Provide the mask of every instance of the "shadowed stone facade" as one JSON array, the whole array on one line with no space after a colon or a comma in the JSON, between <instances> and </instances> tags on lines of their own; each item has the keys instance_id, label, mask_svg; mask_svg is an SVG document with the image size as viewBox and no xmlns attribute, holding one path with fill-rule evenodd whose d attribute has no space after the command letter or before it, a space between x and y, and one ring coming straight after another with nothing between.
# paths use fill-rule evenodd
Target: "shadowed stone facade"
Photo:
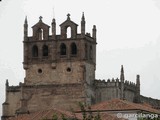
<instances>
[{"instance_id":1,"label":"shadowed stone facade","mask_svg":"<svg viewBox=\"0 0 160 120\"><path fill-rule=\"evenodd\" d=\"M140 77L138 74L137 77L136 84L125 80L124 71L122 65L121 70L120 79L98 80L95 79L96 61L96 27L94 24L92 31L92 35L85 32L85 19L84 14L82 14L81 23L81 33L77 33L78 25L72 21L69 13L66 20L60 26L60 35L56 35L56 23L55 19L52 20L51 27L52 33L53 34L49 35L50 26L46 25L42 20L42 17L39 18L39 22L32 27L33 31L33 36L28 36L28 25L27 18L25 19L24 28L24 38L23 42L24 48L24 60L23 64L25 72L24 82L19 84L18 86L9 86L8 79L6 82L6 98L3 104L3 112L2 119L4 120L9 117L15 116L16 114L20 114L31 113L40 110L46 110L54 107L67 110L74 109L78 108L78 103L83 102L89 105L108 100L115 98L125 99L132 102L146 102L158 107L160 106L160 101L153 99L149 99L140 95ZM70 32L70 35L67 33Z\"/></svg>"}]
</instances>

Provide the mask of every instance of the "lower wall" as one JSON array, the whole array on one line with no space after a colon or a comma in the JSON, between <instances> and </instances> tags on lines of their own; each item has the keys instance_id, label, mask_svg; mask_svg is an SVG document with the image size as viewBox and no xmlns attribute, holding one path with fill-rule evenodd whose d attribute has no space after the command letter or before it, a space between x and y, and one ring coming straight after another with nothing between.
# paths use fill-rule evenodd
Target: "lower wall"
<instances>
[{"instance_id":1,"label":"lower wall","mask_svg":"<svg viewBox=\"0 0 160 120\"><path fill-rule=\"evenodd\" d=\"M58 108L64 110L78 109L79 107L79 102L86 102L86 99L84 90L84 86L81 84L60 84L58 85L42 85L28 86L22 85L24 86L20 89L21 88L14 88L21 91L17 92L14 92L17 90L12 91L8 91L6 101L3 106L3 116L14 116L16 112L17 108L19 111L17 112L21 113L22 111L19 110L27 110L27 112L35 112L35 111Z\"/></svg>"},{"instance_id":2,"label":"lower wall","mask_svg":"<svg viewBox=\"0 0 160 120\"><path fill-rule=\"evenodd\" d=\"M20 107L20 101L21 95L20 90L20 86L10 86L12 87L8 87L6 91L6 100L3 104L2 107L3 105L3 111L2 115L5 116L13 116L14 115L16 110Z\"/></svg>"},{"instance_id":3,"label":"lower wall","mask_svg":"<svg viewBox=\"0 0 160 120\"><path fill-rule=\"evenodd\" d=\"M28 100L27 101L27 103L28 111L33 112L39 110L44 110L53 108L57 108L61 109L70 110L73 108L78 108L78 102L85 102L85 95L83 90L83 86L82 86L79 84L74 84L70 85L65 85L43 86L36 88L37 87L31 88L25 88L24 99Z\"/></svg>"},{"instance_id":4,"label":"lower wall","mask_svg":"<svg viewBox=\"0 0 160 120\"><path fill-rule=\"evenodd\" d=\"M118 98L120 98L120 89L116 87L100 87L96 89L96 94L95 92L96 96L96 103L104 101L113 99Z\"/></svg>"},{"instance_id":5,"label":"lower wall","mask_svg":"<svg viewBox=\"0 0 160 120\"><path fill-rule=\"evenodd\" d=\"M124 92L124 97L127 101L134 102L135 96L136 93L134 91L126 90Z\"/></svg>"}]
</instances>

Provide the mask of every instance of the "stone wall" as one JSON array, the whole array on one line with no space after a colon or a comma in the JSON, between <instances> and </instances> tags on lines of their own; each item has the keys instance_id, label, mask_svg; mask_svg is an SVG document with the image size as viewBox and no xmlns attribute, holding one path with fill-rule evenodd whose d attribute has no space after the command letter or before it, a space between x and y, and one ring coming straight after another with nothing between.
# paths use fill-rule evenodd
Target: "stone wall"
<instances>
[{"instance_id":1,"label":"stone wall","mask_svg":"<svg viewBox=\"0 0 160 120\"><path fill-rule=\"evenodd\" d=\"M26 73L25 84L29 85L38 84L55 84L59 83L63 84L70 83L81 83L83 80L83 69L81 63L82 62L77 61L73 62L67 61L69 62L61 62L55 63L55 69L52 69L51 64L39 64L29 65L28 70L27 68ZM39 70L42 70L40 73Z\"/></svg>"},{"instance_id":2,"label":"stone wall","mask_svg":"<svg viewBox=\"0 0 160 120\"><path fill-rule=\"evenodd\" d=\"M100 102L112 99L119 98L120 98L121 92L121 80L120 82L118 78L116 79L112 78L114 79L109 80L111 79L106 80L108 81L102 80L95 80L95 90L96 98L96 102ZM124 86L124 99L125 99L132 102L134 101L137 90L136 92L136 84L135 84L131 82L125 81Z\"/></svg>"},{"instance_id":3,"label":"stone wall","mask_svg":"<svg viewBox=\"0 0 160 120\"><path fill-rule=\"evenodd\" d=\"M2 106L3 106L3 116L13 116L14 115L16 110L20 107L20 99L21 97L20 86L9 86L11 87L7 86L6 91L6 99Z\"/></svg>"},{"instance_id":4,"label":"stone wall","mask_svg":"<svg viewBox=\"0 0 160 120\"><path fill-rule=\"evenodd\" d=\"M95 90L96 98L96 102L100 102L116 98L120 98L120 84L118 78L117 80L111 79L113 80L108 80L107 82L104 80L100 81L102 80L95 80Z\"/></svg>"},{"instance_id":5,"label":"stone wall","mask_svg":"<svg viewBox=\"0 0 160 120\"><path fill-rule=\"evenodd\" d=\"M28 111L32 112L40 110L44 110L54 108L58 108L62 109L69 110L72 108L76 109L77 107L78 109L78 102L84 102L85 100L85 94L83 90L84 88L84 86L80 84L64 84L64 85L42 86L35 86L32 88L27 87L25 88L24 97L27 101L28 106L27 104Z\"/></svg>"},{"instance_id":6,"label":"stone wall","mask_svg":"<svg viewBox=\"0 0 160 120\"><path fill-rule=\"evenodd\" d=\"M3 116L14 116L16 112L19 113L34 112L40 110L45 110L53 108L66 109L64 110L78 109L79 107L79 102L86 102L86 97L84 90L84 85L80 84L56 84L52 85L35 85L33 86L25 85L17 87L15 87L13 91L12 87L8 87L8 92L6 98L6 100L3 106L4 111ZM8 103L8 105L6 108L6 103ZM21 111L21 110L25 110L26 111ZM23 98L23 102L22 100Z\"/></svg>"},{"instance_id":7,"label":"stone wall","mask_svg":"<svg viewBox=\"0 0 160 120\"><path fill-rule=\"evenodd\" d=\"M94 83L95 75L95 66L92 64L85 62L84 61L84 66L82 66L84 70L83 77L84 75L84 83L85 87L84 91L86 92L86 97L87 99L86 104L90 105L95 103L95 93L93 83Z\"/></svg>"},{"instance_id":8,"label":"stone wall","mask_svg":"<svg viewBox=\"0 0 160 120\"><path fill-rule=\"evenodd\" d=\"M124 98L127 100L131 102L134 102L136 95L136 93L139 92L135 90L137 90L136 86L137 87L135 83L127 81L125 81L124 86Z\"/></svg>"}]
</instances>

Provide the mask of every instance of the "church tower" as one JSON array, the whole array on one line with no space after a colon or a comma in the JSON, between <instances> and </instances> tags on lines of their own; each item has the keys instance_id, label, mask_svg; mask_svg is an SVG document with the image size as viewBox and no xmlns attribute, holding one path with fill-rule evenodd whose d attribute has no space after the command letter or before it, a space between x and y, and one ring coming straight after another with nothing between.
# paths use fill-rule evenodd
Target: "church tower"
<instances>
[{"instance_id":1,"label":"church tower","mask_svg":"<svg viewBox=\"0 0 160 120\"><path fill-rule=\"evenodd\" d=\"M67 15L67 20L60 25L60 31L61 31L60 35L56 35L56 22L54 18L52 21L52 35L49 35L49 28L51 27L42 22L42 17L39 18L39 22L32 27L33 31L33 36L29 37L27 35L27 20L25 20L24 29L24 63L24 68L26 72L25 83L26 85L30 85L53 84L65 84L82 83L86 83L90 85L92 84L95 77L96 54L96 28L94 25L92 36L89 33L85 34L85 18L83 12L81 23L81 33L78 35L77 30L78 25L72 21L71 22L70 14Z\"/></svg>"},{"instance_id":2,"label":"church tower","mask_svg":"<svg viewBox=\"0 0 160 120\"><path fill-rule=\"evenodd\" d=\"M69 14L67 14L67 18L60 26L60 33L58 36L56 33L56 21L54 17L51 24L51 35L49 35L50 26L44 23L41 16L40 16L37 24L32 27L33 31L33 35L28 37L28 25L27 18L25 19L24 28L24 42L23 40L24 48L24 60L23 64L25 71L25 77L23 87L23 92L26 86L42 86L47 88L51 85L53 89L59 90L60 93L56 93L59 102L66 99L71 101L63 101L63 103L67 104L67 110L69 106L74 106L73 104L80 102L83 102L90 105L95 102L94 90L94 86L93 86L95 78L96 60L96 27L94 24L92 31L92 36L88 33L85 32L85 23L86 23L84 14L83 12L81 20L81 33L77 33L78 24L72 21ZM54 95L50 98L55 97L55 90L50 90L49 93ZM61 94L65 98L61 98L59 94ZM72 94L68 95L67 90ZM56 101L53 105L57 104ZM72 98L67 98L69 96ZM61 105L59 103L58 107Z\"/></svg>"},{"instance_id":3,"label":"church tower","mask_svg":"<svg viewBox=\"0 0 160 120\"><path fill-rule=\"evenodd\" d=\"M27 17L25 18L24 27L23 49L24 53L24 57L23 66L25 71L25 75L24 82L19 84L18 86L9 86L8 80L6 83L6 98L3 104L3 114L2 116L3 120L7 118L15 116L17 114L23 114L35 112L41 110L46 110L56 108L65 110L69 110L79 108L78 102L81 102L90 105L95 102L94 83L95 78L96 54L96 29L95 24L93 27L92 36L88 33L85 32L85 18L83 12L81 20L81 33L77 33L78 25L72 21L68 13L67 18L60 26L60 34L56 35L56 21L54 17L51 24L51 36L50 33L50 26L44 23L42 17L39 17L39 21L32 28L33 32L33 36L28 36L28 24Z\"/></svg>"}]
</instances>

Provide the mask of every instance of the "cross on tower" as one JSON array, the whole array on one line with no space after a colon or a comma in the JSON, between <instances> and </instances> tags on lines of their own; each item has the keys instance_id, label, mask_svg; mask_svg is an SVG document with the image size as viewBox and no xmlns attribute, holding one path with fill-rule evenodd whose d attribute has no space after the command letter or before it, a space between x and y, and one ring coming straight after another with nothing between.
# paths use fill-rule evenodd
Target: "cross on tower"
<instances>
[{"instance_id":1,"label":"cross on tower","mask_svg":"<svg viewBox=\"0 0 160 120\"><path fill-rule=\"evenodd\" d=\"M68 12L67 16L67 19L70 20L70 14Z\"/></svg>"},{"instance_id":2,"label":"cross on tower","mask_svg":"<svg viewBox=\"0 0 160 120\"><path fill-rule=\"evenodd\" d=\"M39 19L41 22L43 17L41 16L40 16Z\"/></svg>"}]
</instances>

